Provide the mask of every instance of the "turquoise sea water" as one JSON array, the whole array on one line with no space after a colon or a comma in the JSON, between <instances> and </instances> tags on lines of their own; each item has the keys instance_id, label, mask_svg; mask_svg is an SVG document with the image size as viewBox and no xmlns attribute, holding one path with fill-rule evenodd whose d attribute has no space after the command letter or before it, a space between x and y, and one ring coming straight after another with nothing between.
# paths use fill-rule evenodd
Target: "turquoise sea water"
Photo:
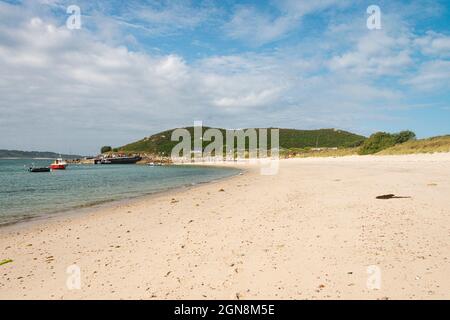
<instances>
[{"instance_id":1,"label":"turquoise sea water","mask_svg":"<svg viewBox=\"0 0 450 320\"><path fill-rule=\"evenodd\" d=\"M37 166L47 166L53 161L49 160L12 160L0 159L0 225L8 224L33 218L49 215L68 210L90 206L110 201L124 199L157 192L173 188L206 182L237 174L239 171L235 169L208 167L182 166L168 166L154 167L138 165L69 165L67 169L48 173L30 173L26 169L32 162Z\"/></svg>"}]
</instances>

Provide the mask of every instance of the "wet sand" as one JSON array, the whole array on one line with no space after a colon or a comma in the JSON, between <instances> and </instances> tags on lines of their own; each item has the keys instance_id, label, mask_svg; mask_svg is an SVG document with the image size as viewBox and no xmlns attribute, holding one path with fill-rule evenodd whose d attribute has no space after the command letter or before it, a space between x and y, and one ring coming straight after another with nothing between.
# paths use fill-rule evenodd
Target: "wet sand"
<instances>
[{"instance_id":1,"label":"wet sand","mask_svg":"<svg viewBox=\"0 0 450 320\"><path fill-rule=\"evenodd\" d=\"M281 161L278 174L271 176L260 175L259 168L247 165L243 175L182 190L146 197L81 214L0 229L0 261L10 258L14 261L0 266L0 299L7 299L120 299L412 299L450 299L450 154L429 155L293 159ZM81 288L69 290L67 268L75 264L80 270ZM379 199L375 197L392 193L396 198Z\"/></svg>"}]
</instances>

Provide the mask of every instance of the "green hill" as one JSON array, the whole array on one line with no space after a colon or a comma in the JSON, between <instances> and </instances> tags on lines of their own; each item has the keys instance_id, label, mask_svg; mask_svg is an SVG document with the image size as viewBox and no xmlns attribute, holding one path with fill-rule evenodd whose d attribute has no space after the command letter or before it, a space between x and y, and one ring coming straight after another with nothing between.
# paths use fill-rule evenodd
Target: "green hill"
<instances>
[{"instance_id":1,"label":"green hill","mask_svg":"<svg viewBox=\"0 0 450 320\"><path fill-rule=\"evenodd\" d=\"M285 129L279 129L279 140L281 149L320 147L318 148L347 147L353 147L361 145L366 138L363 136L351 133L346 131L333 129L307 130ZM171 141L171 136L174 129L172 129L149 136L137 141L118 148L119 151L126 152L133 152L170 155L171 151L178 141ZM192 140L194 136L194 127L187 127L186 129L190 132ZM268 130L268 143L270 147L270 130ZM219 129L222 133L225 140L225 129ZM208 127L203 127L203 132L210 128ZM206 145L210 142L205 142L204 145Z\"/></svg>"},{"instance_id":2,"label":"green hill","mask_svg":"<svg viewBox=\"0 0 450 320\"><path fill-rule=\"evenodd\" d=\"M0 149L0 158L18 158L22 159L43 158L57 158L61 155L58 153L50 152L30 151L8 150ZM62 158L67 159L77 159L82 157L83 156L77 155L73 155L61 154Z\"/></svg>"}]
</instances>

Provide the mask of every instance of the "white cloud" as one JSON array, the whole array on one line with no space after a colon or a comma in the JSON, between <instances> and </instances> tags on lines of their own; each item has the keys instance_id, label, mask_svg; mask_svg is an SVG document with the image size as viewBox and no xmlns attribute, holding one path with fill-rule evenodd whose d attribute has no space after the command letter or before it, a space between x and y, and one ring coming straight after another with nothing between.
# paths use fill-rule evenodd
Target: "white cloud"
<instances>
[{"instance_id":1,"label":"white cloud","mask_svg":"<svg viewBox=\"0 0 450 320\"><path fill-rule=\"evenodd\" d=\"M413 61L409 44L411 39L403 35L393 36L388 34L384 31L371 31L359 37L354 47L343 54L334 56L329 62L329 66L332 70L337 71L351 72L362 75L396 75L401 74L404 70L412 65Z\"/></svg>"},{"instance_id":2,"label":"white cloud","mask_svg":"<svg viewBox=\"0 0 450 320\"><path fill-rule=\"evenodd\" d=\"M299 26L301 20L305 15L324 10L336 6L344 6L348 3L347 1L329 0L303 1L291 0L283 0L274 2L275 9L270 13L262 12L254 7L246 6L241 6L237 7L229 22L224 25L224 29L228 37L248 43L254 46L258 46L278 40L282 38Z\"/></svg>"},{"instance_id":3,"label":"white cloud","mask_svg":"<svg viewBox=\"0 0 450 320\"><path fill-rule=\"evenodd\" d=\"M284 12L291 15L298 17L302 17L305 15L324 10L330 8L330 7L341 8L348 6L350 2L347 0L323 0L309 1L287 0L279 0L274 3L278 7Z\"/></svg>"},{"instance_id":4,"label":"white cloud","mask_svg":"<svg viewBox=\"0 0 450 320\"><path fill-rule=\"evenodd\" d=\"M288 16L283 16L272 18L270 15L258 12L255 8L241 7L237 9L232 18L224 27L225 31L230 38L234 39L243 40L252 44L253 45L260 45L280 38L290 31L297 22L296 18Z\"/></svg>"},{"instance_id":5,"label":"white cloud","mask_svg":"<svg viewBox=\"0 0 450 320\"><path fill-rule=\"evenodd\" d=\"M450 36L443 35L435 32L429 31L425 36L415 39L415 43L420 49L423 54L431 56L446 57L450 57Z\"/></svg>"},{"instance_id":6,"label":"white cloud","mask_svg":"<svg viewBox=\"0 0 450 320\"><path fill-rule=\"evenodd\" d=\"M134 1L127 1L125 5L120 7L117 13L113 15L109 15L106 9L96 9L91 22L96 25L99 31L107 32L113 28L113 31L110 37L114 37L120 29L132 30L145 33L148 36L156 36L165 37L189 31L217 20L220 13L220 9L208 1L191 1L171 0L169 1L152 1L148 2ZM87 7L91 6L87 3Z\"/></svg>"},{"instance_id":7,"label":"white cloud","mask_svg":"<svg viewBox=\"0 0 450 320\"><path fill-rule=\"evenodd\" d=\"M407 84L413 85L417 89L427 91L432 91L436 92L439 90L450 90L450 61L444 60L436 60L432 61L426 62L420 66L417 73L413 76L403 81Z\"/></svg>"},{"instance_id":8,"label":"white cloud","mask_svg":"<svg viewBox=\"0 0 450 320\"><path fill-rule=\"evenodd\" d=\"M275 101L279 98L279 94L281 90L277 88L271 88L273 89L268 89L258 92L247 92L240 96L216 98L213 102L216 106L227 108L232 108L253 107L262 106L273 103Z\"/></svg>"},{"instance_id":9,"label":"white cloud","mask_svg":"<svg viewBox=\"0 0 450 320\"><path fill-rule=\"evenodd\" d=\"M171 29L179 29L194 28L206 21L208 21L216 12L215 7L207 6L194 7L187 1L170 1L164 2L164 1L155 7L140 5L136 5L127 15L131 16L133 20L135 20L153 25L159 25L161 28L166 30Z\"/></svg>"}]
</instances>

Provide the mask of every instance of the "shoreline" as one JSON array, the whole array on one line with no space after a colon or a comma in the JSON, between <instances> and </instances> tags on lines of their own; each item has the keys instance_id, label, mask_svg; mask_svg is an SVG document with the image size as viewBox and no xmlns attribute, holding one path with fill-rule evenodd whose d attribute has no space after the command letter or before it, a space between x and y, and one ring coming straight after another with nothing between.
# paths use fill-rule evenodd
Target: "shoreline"
<instances>
[{"instance_id":1,"label":"shoreline","mask_svg":"<svg viewBox=\"0 0 450 320\"><path fill-rule=\"evenodd\" d=\"M446 247L450 233L450 215L447 198L450 191L450 154L379 157L312 158L280 160L280 172L273 176L263 176L253 167L246 167L246 173L164 194L152 195L105 209L15 231L0 233L0 259L10 259L14 262L0 266L0 299L291 299L450 299L450 264ZM79 266L81 273L81 290L70 290L67 286L67 268L73 265ZM379 288L368 288L368 268L374 266L380 269L381 284ZM411 197L379 201L376 196L389 193Z\"/></svg>"},{"instance_id":2,"label":"shoreline","mask_svg":"<svg viewBox=\"0 0 450 320\"><path fill-rule=\"evenodd\" d=\"M206 166L211 166L221 168L234 168L240 171L235 174L208 181L172 187L157 191L140 194L141 195L130 196L120 199L114 199L106 200L100 203L88 204L73 208L69 208L50 213L46 213L41 215L22 219L17 221L1 224L0 225L0 234L2 230L11 231L7 229L19 230L26 227L36 225L40 225L52 222L52 220L60 220L66 217L71 217L79 215L94 214L98 211L111 209L117 206L132 204L141 200L150 200L154 197L180 192L202 185L216 182L236 177L241 174L245 174L246 170L243 168L235 166L220 166L206 164ZM196 166L200 164L192 164Z\"/></svg>"}]
</instances>

